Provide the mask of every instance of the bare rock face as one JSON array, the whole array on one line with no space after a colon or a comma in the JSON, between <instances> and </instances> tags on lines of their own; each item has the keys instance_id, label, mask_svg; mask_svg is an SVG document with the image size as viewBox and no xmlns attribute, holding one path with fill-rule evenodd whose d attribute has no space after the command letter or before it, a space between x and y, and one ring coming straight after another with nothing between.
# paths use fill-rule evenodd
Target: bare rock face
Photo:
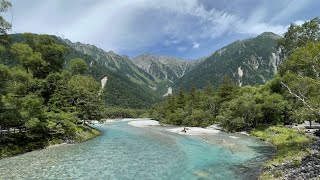
<instances>
[{"instance_id":1,"label":"bare rock face","mask_svg":"<svg viewBox=\"0 0 320 180\"><path fill-rule=\"evenodd\" d=\"M97 62L98 63L103 65L108 68L115 70L113 71L121 70L124 64L129 63L130 63L130 61L124 57L118 55L112 51L107 52L102 49L97 47L93 45L80 43L81 42L72 43L71 41L64 39L63 41L70 46L78 51L79 51L94 58Z\"/></svg>"},{"instance_id":2,"label":"bare rock face","mask_svg":"<svg viewBox=\"0 0 320 180\"><path fill-rule=\"evenodd\" d=\"M101 80L101 89L104 89L106 85L108 79L106 75L105 78L104 76Z\"/></svg>"},{"instance_id":3,"label":"bare rock face","mask_svg":"<svg viewBox=\"0 0 320 180\"><path fill-rule=\"evenodd\" d=\"M159 56L144 54L146 55L141 55L133 59L134 64L142 69L151 75L155 78L158 78L164 80L168 80L173 81L184 76L187 73L198 63L198 61L192 60L187 60L171 57L163 56Z\"/></svg>"}]
</instances>

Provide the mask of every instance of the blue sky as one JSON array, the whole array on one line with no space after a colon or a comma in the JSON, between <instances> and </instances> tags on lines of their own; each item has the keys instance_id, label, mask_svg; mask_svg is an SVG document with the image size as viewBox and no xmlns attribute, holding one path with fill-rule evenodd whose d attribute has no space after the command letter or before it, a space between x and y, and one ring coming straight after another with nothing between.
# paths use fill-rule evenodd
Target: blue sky
<instances>
[{"instance_id":1,"label":"blue sky","mask_svg":"<svg viewBox=\"0 0 320 180\"><path fill-rule=\"evenodd\" d=\"M144 53L173 56L190 59L194 59L209 55L218 49L234 41L256 36L267 31L273 32L282 35L291 22L301 23L312 18L319 16L320 8L320 1L316 0L195 0L11 0L13 6L11 11L13 26L12 33L28 32L57 35L75 42L81 42L95 45L107 51L112 50L116 53L133 57ZM7 19L11 22L11 16Z\"/></svg>"}]
</instances>

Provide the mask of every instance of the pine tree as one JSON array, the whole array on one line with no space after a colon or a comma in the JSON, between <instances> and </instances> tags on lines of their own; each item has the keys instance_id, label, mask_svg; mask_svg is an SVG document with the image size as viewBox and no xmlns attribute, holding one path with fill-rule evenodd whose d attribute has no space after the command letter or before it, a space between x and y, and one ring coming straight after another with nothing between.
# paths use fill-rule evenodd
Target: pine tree
<instances>
[{"instance_id":1,"label":"pine tree","mask_svg":"<svg viewBox=\"0 0 320 180\"><path fill-rule=\"evenodd\" d=\"M226 75L223 79L223 83L220 86L217 91L218 95L221 99L221 102L225 102L231 100L232 98L235 94L238 89L238 88L232 80L227 76Z\"/></svg>"},{"instance_id":2,"label":"pine tree","mask_svg":"<svg viewBox=\"0 0 320 180\"><path fill-rule=\"evenodd\" d=\"M177 97L177 107L180 108L184 108L186 104L186 93L183 87L180 87L179 90Z\"/></svg>"}]
</instances>

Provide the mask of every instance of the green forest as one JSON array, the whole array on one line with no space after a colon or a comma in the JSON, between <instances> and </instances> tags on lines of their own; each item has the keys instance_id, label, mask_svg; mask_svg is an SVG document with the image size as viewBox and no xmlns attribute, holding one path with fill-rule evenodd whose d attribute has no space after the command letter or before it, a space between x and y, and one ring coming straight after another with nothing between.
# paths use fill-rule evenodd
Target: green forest
<instances>
[{"instance_id":1,"label":"green forest","mask_svg":"<svg viewBox=\"0 0 320 180\"><path fill-rule=\"evenodd\" d=\"M12 26L1 17L1 25L0 29L1 33L0 58L0 129L1 136L0 143L1 144L0 151L1 156L7 156L47 146L47 145L62 142L75 142L89 139L99 134L98 131L88 126L85 120L92 119L100 119L103 106L103 102L100 96L100 84L92 77L88 73L88 69L84 60L77 58L71 60L68 65L69 69L63 69L65 62L63 58L68 52L67 48L61 45L55 43L51 36L47 35L40 35L35 38L32 34L24 33L24 43L16 43L12 42L12 37L5 33ZM4 12L12 5L8 2L4 2L1 6L0 12Z\"/></svg>"},{"instance_id":2,"label":"green forest","mask_svg":"<svg viewBox=\"0 0 320 180\"><path fill-rule=\"evenodd\" d=\"M205 127L214 124L219 124L225 129L232 132L251 129L263 125L283 125L296 123L300 123L306 121L320 121L320 95L319 91L320 87L320 44L319 40L320 34L320 19L316 18L302 24L301 26L293 24L289 27L283 38L278 40L277 48L281 49L281 54L283 61L277 73L273 79L262 85L238 87L229 77L224 77L223 83L219 87L214 87L208 83L207 87L202 90L194 88L187 92L182 88L175 94L169 97L162 103L154 107L152 115L153 118L163 123L186 126L200 126Z\"/></svg>"}]
</instances>

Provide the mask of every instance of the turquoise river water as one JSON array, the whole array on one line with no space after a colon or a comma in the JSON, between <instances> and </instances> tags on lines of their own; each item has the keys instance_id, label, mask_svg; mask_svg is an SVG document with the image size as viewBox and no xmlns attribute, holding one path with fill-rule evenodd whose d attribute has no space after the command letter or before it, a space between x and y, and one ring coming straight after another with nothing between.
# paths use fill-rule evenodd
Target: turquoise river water
<instances>
[{"instance_id":1,"label":"turquoise river water","mask_svg":"<svg viewBox=\"0 0 320 180\"><path fill-rule=\"evenodd\" d=\"M140 128L128 125L127 122L118 122L108 125L96 125L95 127L102 131L102 135L92 140L82 143L70 145L62 145L36 151L13 157L0 160L0 179L50 179L54 180L61 179L135 179L139 180L158 179L182 180L203 179L223 179L227 180L240 179L256 179L259 172L259 166L273 154L274 150L269 146L264 143L253 138L221 133L204 137L186 136L174 134L166 131L160 128L156 129Z\"/></svg>"}]
</instances>

